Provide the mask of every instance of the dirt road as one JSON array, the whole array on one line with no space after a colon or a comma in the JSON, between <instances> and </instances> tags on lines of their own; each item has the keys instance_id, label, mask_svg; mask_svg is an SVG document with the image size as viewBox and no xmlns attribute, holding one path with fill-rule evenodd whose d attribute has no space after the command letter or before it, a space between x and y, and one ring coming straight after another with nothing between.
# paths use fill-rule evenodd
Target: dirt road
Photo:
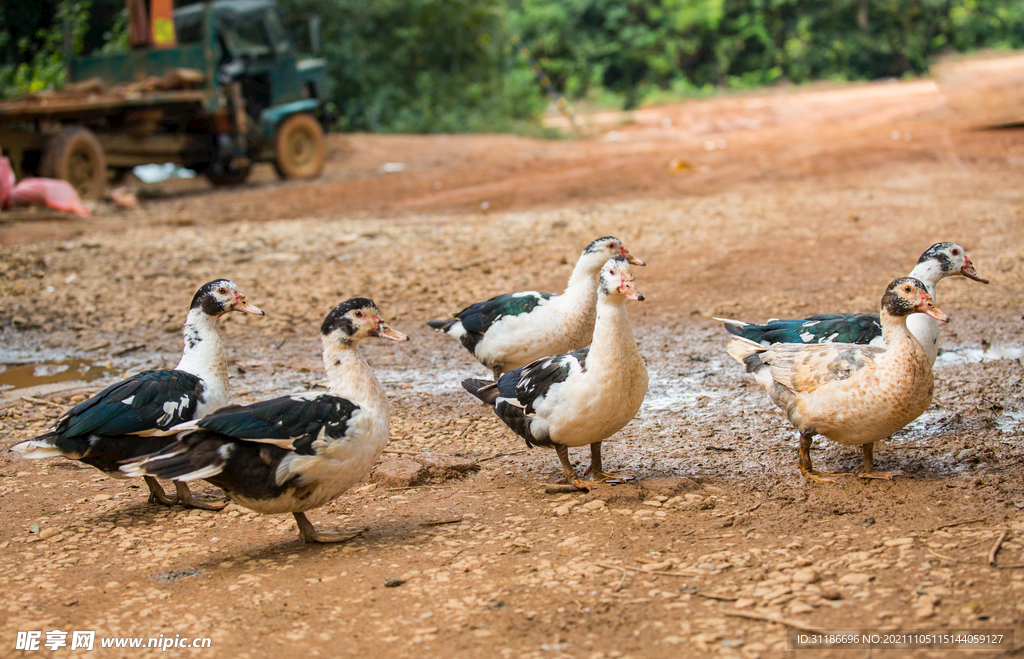
<instances>
[{"instance_id":1,"label":"dirt road","mask_svg":"<svg viewBox=\"0 0 1024 659\"><path fill-rule=\"evenodd\" d=\"M4 363L88 359L107 379L4 391L0 406L0 588L0 648L10 656L19 631L95 630L98 637L211 637L212 650L169 649L166 656L261 656L770 657L786 653L786 628L1024 630L1024 467L1021 347L1024 343L1024 130L967 131L928 80L723 97L603 117L602 130L588 139L542 141L503 136L334 136L326 175L315 183L277 182L268 168L239 190L211 190L203 181L172 181L144 188L138 211L99 210L91 220L25 221L0 215L0 312ZM341 546L302 546L290 516L260 517L234 505L219 513L156 508L135 481L113 481L75 462L22 462L5 448L45 429L69 403L122 374L176 363L180 324L196 286L217 276L230 277L269 316L224 322L234 396L243 403L321 384L317 326L334 303L354 295L369 295L412 343L365 347L393 400L391 444L377 478L311 515L318 526L366 527L364 537ZM648 398L636 420L606 445L606 465L638 474L638 483L573 494L544 494L560 476L554 452L527 448L457 385L463 377L485 373L453 341L422 324L490 295L516 289L560 290L584 244L611 233L650 264L635 275L646 300L629 309L652 378ZM908 472L891 482L806 483L798 473L794 431L758 386L723 353L726 336L711 315L753 320L830 311L873 311L888 280L907 273L926 246L948 240L962 244L990 285L955 279L940 283L937 303L954 321L942 331L933 408L875 452L878 467ZM860 451L821 440L813 453L820 468L852 470ZM53 656L140 656L138 649L69 653L67 646ZM910 656L950 656L950 649L918 649ZM904 656L908 651L875 649L871 657ZM813 656L849 657L849 651L821 651Z\"/></svg>"}]
</instances>

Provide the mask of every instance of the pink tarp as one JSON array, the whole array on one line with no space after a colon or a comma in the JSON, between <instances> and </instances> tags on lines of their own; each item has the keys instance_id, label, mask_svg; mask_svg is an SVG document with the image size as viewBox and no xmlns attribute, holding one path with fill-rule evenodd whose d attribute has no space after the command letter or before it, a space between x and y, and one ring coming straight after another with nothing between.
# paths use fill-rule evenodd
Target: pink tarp
<instances>
[{"instance_id":1,"label":"pink tarp","mask_svg":"<svg viewBox=\"0 0 1024 659\"><path fill-rule=\"evenodd\" d=\"M16 183L14 172L7 157L0 157L0 208L5 207L34 205L43 206L66 212L71 212L83 217L91 216L90 210L83 205L77 192L67 181L44 178L28 178Z\"/></svg>"}]
</instances>

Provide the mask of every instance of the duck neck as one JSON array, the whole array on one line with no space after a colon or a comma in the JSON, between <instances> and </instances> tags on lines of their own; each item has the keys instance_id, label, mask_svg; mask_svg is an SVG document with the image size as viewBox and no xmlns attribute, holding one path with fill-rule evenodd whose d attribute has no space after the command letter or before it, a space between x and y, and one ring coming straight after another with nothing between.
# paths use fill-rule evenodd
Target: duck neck
<instances>
[{"instance_id":1,"label":"duck neck","mask_svg":"<svg viewBox=\"0 0 1024 659\"><path fill-rule=\"evenodd\" d=\"M332 394L345 398L362 407L371 409L385 415L389 412L386 393L370 367L354 344L343 345L335 341L324 341L323 350L323 359L329 382L329 389Z\"/></svg>"},{"instance_id":2,"label":"duck neck","mask_svg":"<svg viewBox=\"0 0 1024 659\"><path fill-rule=\"evenodd\" d=\"M598 280L597 276L603 263L585 254L575 265L563 294L564 296L578 298L592 306L596 303Z\"/></svg>"},{"instance_id":3,"label":"duck neck","mask_svg":"<svg viewBox=\"0 0 1024 659\"><path fill-rule=\"evenodd\" d=\"M597 315L593 334L593 338L587 358L587 371L593 370L606 363L616 363L622 357L638 352L626 311L625 298L620 296L599 295L596 307Z\"/></svg>"},{"instance_id":4,"label":"duck neck","mask_svg":"<svg viewBox=\"0 0 1024 659\"><path fill-rule=\"evenodd\" d=\"M226 361L223 352L223 345L217 329L217 317L209 316L200 309L191 309L188 315L183 329L184 343L183 355L176 369L198 376L215 389L226 391L228 378Z\"/></svg>"},{"instance_id":5,"label":"duck neck","mask_svg":"<svg viewBox=\"0 0 1024 659\"><path fill-rule=\"evenodd\" d=\"M933 260L928 260L916 265L908 276L918 279L925 285L927 292L931 295L934 301L937 282L946 276L939 263Z\"/></svg>"},{"instance_id":6,"label":"duck neck","mask_svg":"<svg viewBox=\"0 0 1024 659\"><path fill-rule=\"evenodd\" d=\"M894 316L883 308L880 315L881 322L886 343L886 355L891 363L915 363L922 360L930 368L930 363L927 353L919 340L912 334L907 326L907 316ZM902 358L908 356L912 358L909 362Z\"/></svg>"}]
</instances>

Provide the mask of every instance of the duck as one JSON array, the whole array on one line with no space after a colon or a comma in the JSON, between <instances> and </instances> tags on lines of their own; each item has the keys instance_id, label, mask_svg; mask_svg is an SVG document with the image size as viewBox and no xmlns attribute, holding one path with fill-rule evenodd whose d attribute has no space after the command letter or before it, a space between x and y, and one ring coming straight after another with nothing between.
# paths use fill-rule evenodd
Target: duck
<instances>
[{"instance_id":1,"label":"duck","mask_svg":"<svg viewBox=\"0 0 1024 659\"><path fill-rule=\"evenodd\" d=\"M232 405L178 427L177 441L160 452L134 460L120 467L127 476L154 476L188 482L201 478L223 489L236 504L263 514L293 513L302 540L307 543L344 542L362 532L318 531L304 514L337 498L367 475L389 442L389 407L386 392L356 346L368 337L408 342L409 337L389 327L373 300L359 297L340 302L326 317L321 326L322 355L329 382L328 391L289 395L247 405Z\"/></svg>"},{"instance_id":2,"label":"duck","mask_svg":"<svg viewBox=\"0 0 1024 659\"><path fill-rule=\"evenodd\" d=\"M633 475L604 471L601 456L602 442L626 426L639 410L647 392L648 374L631 329L625 304L626 300L644 301L637 289L627 256L617 256L607 261L601 269L597 288L596 315L592 343L587 348L543 358L503 374L495 382L466 378L461 384L468 392L493 408L498 417L530 447L539 446L555 449L567 482L580 490L589 490L598 485L612 485L635 479ZM591 465L582 475L591 475L591 480L579 478L569 459L568 448L586 446L591 448Z\"/></svg>"},{"instance_id":3,"label":"duck","mask_svg":"<svg viewBox=\"0 0 1024 659\"><path fill-rule=\"evenodd\" d=\"M862 446L863 462L854 472L861 478L890 479L903 471L875 471L873 460L873 446L916 419L930 404L934 390L932 367L925 348L908 328L908 316L925 314L939 322L948 323L950 318L936 307L925 283L915 278L898 278L889 284L881 300L880 320L887 340L885 348L866 345L831 343L819 344L777 343L767 347L744 337L735 337L726 345L727 354L742 364L787 416L799 434L799 467L805 478L819 482L832 482L847 474L818 472L813 469L810 452L814 435L821 435L841 444Z\"/></svg>"},{"instance_id":4,"label":"duck","mask_svg":"<svg viewBox=\"0 0 1024 659\"><path fill-rule=\"evenodd\" d=\"M885 347L880 315L861 313L832 313L812 316L805 319L773 319L760 326L742 321L720 318L714 318L725 324L725 329L732 334L756 341L766 346L776 343L850 343ZM987 285L990 281L978 273L963 247L953 242L941 242L931 246L922 254L909 276L922 282L932 299L936 301L936 286L941 279L951 276L962 276ZM925 348L931 365L934 365L938 352L939 323L933 318L924 314L914 314L908 318L907 324L911 332Z\"/></svg>"},{"instance_id":5,"label":"duck","mask_svg":"<svg viewBox=\"0 0 1024 659\"><path fill-rule=\"evenodd\" d=\"M644 261L632 255L620 239L608 236L591 241L579 257L563 293L559 295L535 291L505 293L471 305L454 314L452 319L427 321L427 325L457 339L482 364L492 370L495 380L506 372L526 365L544 356L571 352L589 345L594 331L598 281L598 273L609 258L619 255L633 265L645 265Z\"/></svg>"},{"instance_id":6,"label":"duck","mask_svg":"<svg viewBox=\"0 0 1024 659\"><path fill-rule=\"evenodd\" d=\"M160 450L175 440L165 432L174 426L203 416L229 403L227 362L217 326L219 318L233 311L265 317L265 312L248 302L236 284L225 278L203 284L193 296L183 329L184 347L181 359L174 369L147 370L111 385L63 414L47 433L14 445L12 449L28 459L62 457L88 464L115 478L125 478L119 467L121 462ZM170 506L179 503L189 507L217 510L225 506L227 501L210 501L195 497L184 483L175 483L176 494L169 497L154 477L146 477L151 502Z\"/></svg>"}]
</instances>

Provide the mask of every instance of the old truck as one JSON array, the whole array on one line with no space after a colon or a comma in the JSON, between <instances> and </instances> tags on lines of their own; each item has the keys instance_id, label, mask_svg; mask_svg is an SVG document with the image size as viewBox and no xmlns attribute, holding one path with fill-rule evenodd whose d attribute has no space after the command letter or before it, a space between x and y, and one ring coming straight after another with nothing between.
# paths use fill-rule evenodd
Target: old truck
<instances>
[{"instance_id":1,"label":"old truck","mask_svg":"<svg viewBox=\"0 0 1024 659\"><path fill-rule=\"evenodd\" d=\"M0 147L11 162L18 177L36 175L68 180L84 198L101 198L109 178L117 178L141 164L173 162L201 173L217 186L244 182L255 162L270 161L281 178L310 178L320 175L325 161L324 123L328 120L323 101L331 93L324 60L313 56L319 49L318 18L307 17L309 56L300 53L279 13L275 0L220 0L173 9L173 32L168 19L160 26L156 12L150 26L154 39L141 38L142 45L123 53L67 57L67 85L58 91L26 95L0 103ZM130 10L142 0L128 0Z\"/></svg>"}]
</instances>

